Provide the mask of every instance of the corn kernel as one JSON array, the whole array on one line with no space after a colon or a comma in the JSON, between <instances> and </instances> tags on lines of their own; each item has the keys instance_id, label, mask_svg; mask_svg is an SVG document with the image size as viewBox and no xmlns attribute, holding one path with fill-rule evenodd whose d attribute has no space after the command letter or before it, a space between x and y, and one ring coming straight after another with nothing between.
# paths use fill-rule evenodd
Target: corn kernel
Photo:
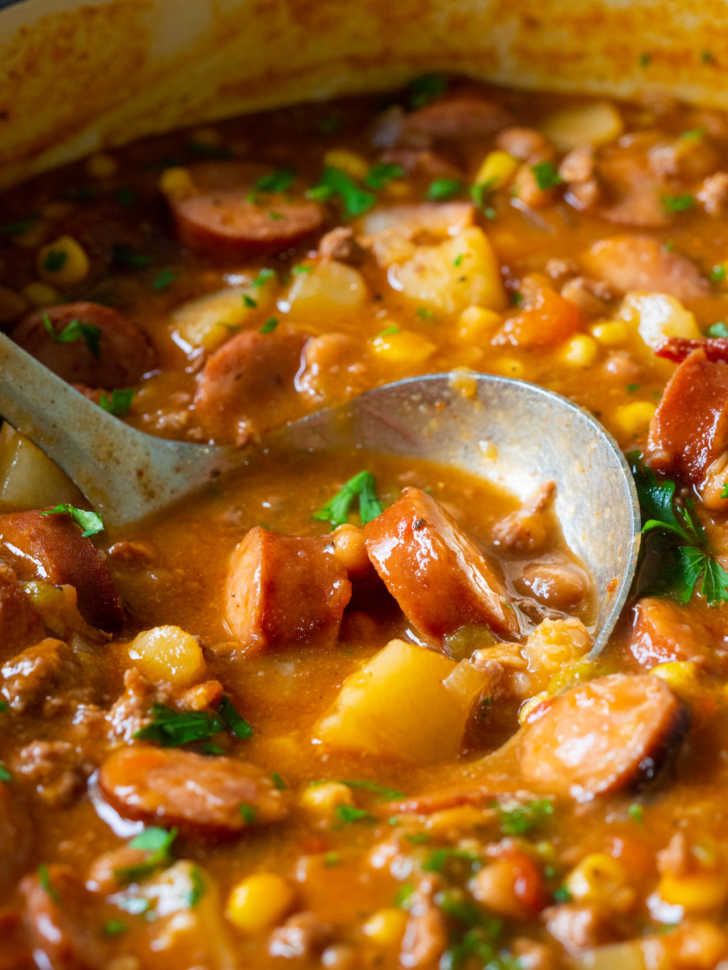
<instances>
[{"instance_id":1,"label":"corn kernel","mask_svg":"<svg viewBox=\"0 0 728 970\"><path fill-rule=\"evenodd\" d=\"M27 301L22 296L11 289L0 285L0 323L10 322L23 313L27 305Z\"/></svg>"},{"instance_id":2,"label":"corn kernel","mask_svg":"<svg viewBox=\"0 0 728 970\"><path fill-rule=\"evenodd\" d=\"M464 341L477 341L490 336L502 323L502 317L498 312L474 305L464 309L458 318L458 338Z\"/></svg>"},{"instance_id":3,"label":"corn kernel","mask_svg":"<svg viewBox=\"0 0 728 970\"><path fill-rule=\"evenodd\" d=\"M89 261L86 253L82 246L71 236L63 235L40 249L37 256L37 269L40 276L47 281L63 286L70 286L80 282L87 276L89 269Z\"/></svg>"},{"instance_id":4,"label":"corn kernel","mask_svg":"<svg viewBox=\"0 0 728 970\"><path fill-rule=\"evenodd\" d=\"M478 383L476 374L466 367L459 367L452 370L449 377L449 383L450 387L466 399L473 399L477 396Z\"/></svg>"},{"instance_id":5,"label":"corn kernel","mask_svg":"<svg viewBox=\"0 0 728 970\"><path fill-rule=\"evenodd\" d=\"M351 790L344 784L337 782L326 782L322 784L309 785L302 793L300 797L300 803L303 808L320 817L331 817L337 808L344 805L353 805L353 798Z\"/></svg>"},{"instance_id":6,"label":"corn kernel","mask_svg":"<svg viewBox=\"0 0 728 970\"><path fill-rule=\"evenodd\" d=\"M604 346L613 347L621 346L627 343L630 338L630 329L626 323L619 321L608 321L596 324L591 329L591 334L598 343Z\"/></svg>"},{"instance_id":7,"label":"corn kernel","mask_svg":"<svg viewBox=\"0 0 728 970\"><path fill-rule=\"evenodd\" d=\"M658 896L669 904L679 906L690 913L720 908L728 898L728 878L726 874L716 869L678 875L668 872L661 877L658 887Z\"/></svg>"},{"instance_id":8,"label":"corn kernel","mask_svg":"<svg viewBox=\"0 0 728 970\"><path fill-rule=\"evenodd\" d=\"M614 412L614 422L619 430L626 436L635 436L646 430L656 409L656 405L648 401L636 401L631 403L619 406Z\"/></svg>"},{"instance_id":9,"label":"corn kernel","mask_svg":"<svg viewBox=\"0 0 728 970\"><path fill-rule=\"evenodd\" d=\"M114 175L118 168L117 161L110 155L103 153L99 153L88 158L86 162L86 171L92 177L101 179L108 178Z\"/></svg>"},{"instance_id":10,"label":"corn kernel","mask_svg":"<svg viewBox=\"0 0 728 970\"><path fill-rule=\"evenodd\" d=\"M129 649L129 654L146 678L153 682L166 682L178 687L186 687L200 679L205 671L205 661L197 638L176 626L168 625L155 627L139 633L132 642Z\"/></svg>"},{"instance_id":11,"label":"corn kernel","mask_svg":"<svg viewBox=\"0 0 728 970\"><path fill-rule=\"evenodd\" d=\"M589 367L595 360L598 353L598 345L594 338L585 334L576 334L564 343L560 349L559 356L563 363L573 367Z\"/></svg>"},{"instance_id":12,"label":"corn kernel","mask_svg":"<svg viewBox=\"0 0 728 970\"><path fill-rule=\"evenodd\" d=\"M698 686L698 674L696 664L691 661L672 661L659 664L652 668L651 673L665 681L677 694L689 693Z\"/></svg>"},{"instance_id":13,"label":"corn kernel","mask_svg":"<svg viewBox=\"0 0 728 970\"><path fill-rule=\"evenodd\" d=\"M58 290L44 282L34 281L25 286L21 292L24 297L32 304L39 307L53 304L57 302L61 299Z\"/></svg>"},{"instance_id":14,"label":"corn kernel","mask_svg":"<svg viewBox=\"0 0 728 970\"><path fill-rule=\"evenodd\" d=\"M604 853L593 853L583 858L564 880L564 884L573 899L580 903L595 904L611 909L623 911L631 906L635 898L635 892L628 884L624 868L618 860Z\"/></svg>"},{"instance_id":15,"label":"corn kernel","mask_svg":"<svg viewBox=\"0 0 728 970\"><path fill-rule=\"evenodd\" d=\"M333 149L325 153L324 160L325 165L340 169L353 178L358 179L364 179L369 171L369 163L360 155L347 149Z\"/></svg>"},{"instance_id":16,"label":"corn kernel","mask_svg":"<svg viewBox=\"0 0 728 970\"><path fill-rule=\"evenodd\" d=\"M178 166L165 169L162 173L159 180L159 185L160 189L164 194L173 196L191 194L194 190L194 184L187 169Z\"/></svg>"},{"instance_id":17,"label":"corn kernel","mask_svg":"<svg viewBox=\"0 0 728 970\"><path fill-rule=\"evenodd\" d=\"M262 873L252 874L234 886L229 895L226 910L226 915L236 928L245 933L253 934L261 932L275 926L293 905L294 893L287 881L275 873Z\"/></svg>"},{"instance_id":18,"label":"corn kernel","mask_svg":"<svg viewBox=\"0 0 728 970\"><path fill-rule=\"evenodd\" d=\"M496 189L506 184L514 174L520 163L516 158L504 151L498 150L489 153L483 161L475 177L475 183L488 183L489 187Z\"/></svg>"},{"instance_id":19,"label":"corn kernel","mask_svg":"<svg viewBox=\"0 0 728 970\"><path fill-rule=\"evenodd\" d=\"M501 357L491 361L490 366L491 370L498 374L501 374L508 377L518 379L523 377L525 373L525 366L519 359L512 357Z\"/></svg>"},{"instance_id":20,"label":"corn kernel","mask_svg":"<svg viewBox=\"0 0 728 970\"><path fill-rule=\"evenodd\" d=\"M436 345L425 337L412 331L400 330L396 332L383 332L372 339L370 345L373 352L382 360L390 364L404 366L419 366L429 359L436 349Z\"/></svg>"},{"instance_id":21,"label":"corn kernel","mask_svg":"<svg viewBox=\"0 0 728 970\"><path fill-rule=\"evenodd\" d=\"M374 943L384 948L388 948L398 946L403 935L408 916L404 910L391 907L377 911L362 925L362 932Z\"/></svg>"}]
</instances>

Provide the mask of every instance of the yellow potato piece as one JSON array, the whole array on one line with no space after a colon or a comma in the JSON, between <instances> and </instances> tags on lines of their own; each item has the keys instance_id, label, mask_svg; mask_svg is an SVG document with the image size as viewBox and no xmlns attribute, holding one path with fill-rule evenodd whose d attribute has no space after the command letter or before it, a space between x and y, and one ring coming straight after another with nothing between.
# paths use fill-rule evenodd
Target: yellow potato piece
<instances>
[{"instance_id":1,"label":"yellow potato piece","mask_svg":"<svg viewBox=\"0 0 728 970\"><path fill-rule=\"evenodd\" d=\"M610 101L598 101L565 108L548 115L540 125L541 130L559 151L566 151L581 145L591 145L595 147L609 143L621 135L623 128L622 118L616 107Z\"/></svg>"},{"instance_id":2,"label":"yellow potato piece","mask_svg":"<svg viewBox=\"0 0 728 970\"><path fill-rule=\"evenodd\" d=\"M368 293L366 284L361 274L355 269L341 262L331 261L318 264L303 264L298 273L294 273L293 280L286 298L291 312L324 317L328 317L353 310L363 305L367 298Z\"/></svg>"},{"instance_id":3,"label":"yellow potato piece","mask_svg":"<svg viewBox=\"0 0 728 970\"><path fill-rule=\"evenodd\" d=\"M202 348L209 351L214 350L233 334L252 323L255 318L271 308L274 300L275 284L272 280L259 285L252 284L227 288L203 296L180 305L172 315L174 329L183 342L193 348Z\"/></svg>"}]
</instances>

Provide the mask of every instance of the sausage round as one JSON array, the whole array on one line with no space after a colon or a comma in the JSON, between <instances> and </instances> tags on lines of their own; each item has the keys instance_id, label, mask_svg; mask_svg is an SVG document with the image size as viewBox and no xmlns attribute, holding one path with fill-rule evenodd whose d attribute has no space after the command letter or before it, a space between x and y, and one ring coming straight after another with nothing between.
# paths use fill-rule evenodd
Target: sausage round
<instances>
[{"instance_id":1,"label":"sausage round","mask_svg":"<svg viewBox=\"0 0 728 970\"><path fill-rule=\"evenodd\" d=\"M99 785L104 796L123 817L172 826L211 836L236 836L249 827L281 820L287 813L286 800L266 772L256 766L227 757L209 757L186 751L141 745L118 749L107 758L99 771Z\"/></svg>"},{"instance_id":2,"label":"sausage round","mask_svg":"<svg viewBox=\"0 0 728 970\"><path fill-rule=\"evenodd\" d=\"M519 621L500 578L475 545L436 501L419 488L406 488L400 499L365 526L365 541L370 560L409 621L422 635L438 639L466 624L487 624L500 634L511 638L520 636Z\"/></svg>"},{"instance_id":3,"label":"sausage round","mask_svg":"<svg viewBox=\"0 0 728 970\"><path fill-rule=\"evenodd\" d=\"M95 627L110 631L117 631L123 624L124 616L120 598L106 560L90 539L82 536L78 527L68 517L57 515L43 515L39 510L0 515L0 542L12 557L20 574L26 573L56 585L70 585L76 589L79 609L86 620Z\"/></svg>"},{"instance_id":4,"label":"sausage round","mask_svg":"<svg viewBox=\"0 0 728 970\"><path fill-rule=\"evenodd\" d=\"M26 316L12 332L12 338L22 347L62 378L71 383L107 389L126 387L138 383L144 374L156 367L156 354L146 334L133 322L117 310L90 302L75 302L49 307ZM61 335L74 332L68 329L70 325L89 328L84 332L81 328L74 340L64 340Z\"/></svg>"},{"instance_id":5,"label":"sausage round","mask_svg":"<svg viewBox=\"0 0 728 970\"><path fill-rule=\"evenodd\" d=\"M531 721L523 727L520 739L520 766L525 783L547 790L556 795L569 795L582 801L652 779L656 775L672 744L680 738L687 725L685 709L663 680L651 675L612 674L580 685L555 698L542 714L536 710Z\"/></svg>"},{"instance_id":6,"label":"sausage round","mask_svg":"<svg viewBox=\"0 0 728 970\"><path fill-rule=\"evenodd\" d=\"M191 186L181 191L166 193L181 243L218 260L233 260L283 250L315 233L324 223L325 211L319 203L278 193L267 193L257 196L254 190L254 176L249 165L228 162L192 165L188 170Z\"/></svg>"}]
</instances>

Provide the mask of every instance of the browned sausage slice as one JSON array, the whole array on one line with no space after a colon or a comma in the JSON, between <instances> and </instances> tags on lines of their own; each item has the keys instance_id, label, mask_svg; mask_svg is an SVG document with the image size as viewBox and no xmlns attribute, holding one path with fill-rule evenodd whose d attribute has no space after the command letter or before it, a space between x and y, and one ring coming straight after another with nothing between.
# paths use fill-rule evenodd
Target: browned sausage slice
<instances>
[{"instance_id":1,"label":"browned sausage slice","mask_svg":"<svg viewBox=\"0 0 728 970\"><path fill-rule=\"evenodd\" d=\"M689 661L700 662L711 668L723 668L728 658L722 639L722 634L694 616L686 616L685 609L668 599L647 597L639 601L635 609L635 618L629 648L636 661L647 670L658 664L675 661Z\"/></svg>"},{"instance_id":2,"label":"browned sausage slice","mask_svg":"<svg viewBox=\"0 0 728 970\"><path fill-rule=\"evenodd\" d=\"M502 106L476 89L461 89L438 99L404 116L402 133L404 142L448 141L483 138L489 136L510 123L511 117Z\"/></svg>"},{"instance_id":3,"label":"browned sausage slice","mask_svg":"<svg viewBox=\"0 0 728 970\"><path fill-rule=\"evenodd\" d=\"M253 191L254 177L249 166L236 163L202 163L188 168L191 181L190 187L167 195L181 243L218 260L231 260L280 251L301 241L321 228L325 218L325 211L319 203L278 193L268 193L259 196Z\"/></svg>"},{"instance_id":4,"label":"browned sausage slice","mask_svg":"<svg viewBox=\"0 0 728 970\"><path fill-rule=\"evenodd\" d=\"M12 336L17 343L66 381L106 389L126 387L138 383L144 374L156 367L156 354L147 336L138 326L117 310L90 302L76 302L49 307L26 316L14 330Z\"/></svg>"},{"instance_id":5,"label":"browned sausage slice","mask_svg":"<svg viewBox=\"0 0 728 970\"><path fill-rule=\"evenodd\" d=\"M209 757L186 751L154 748L149 745L120 748L110 755L99 770L99 785L106 799L124 817L183 828L188 831L214 836L236 836L249 827L279 821L287 815L287 804L283 793L277 789L268 774L256 766L227 757Z\"/></svg>"},{"instance_id":6,"label":"browned sausage slice","mask_svg":"<svg viewBox=\"0 0 728 970\"><path fill-rule=\"evenodd\" d=\"M418 488L407 488L399 499L365 527L365 540L368 553L373 565L409 621L420 633L428 637L439 638L466 624L489 624L499 635L517 638L520 634L519 621L499 576L474 544L435 500Z\"/></svg>"},{"instance_id":7,"label":"browned sausage slice","mask_svg":"<svg viewBox=\"0 0 728 970\"><path fill-rule=\"evenodd\" d=\"M677 253L668 251L658 239L638 234L620 234L595 242L581 260L589 274L603 281L618 294L625 294L631 291L657 292L671 295L685 303L691 303L707 295L709 291L707 283L696 266L688 258Z\"/></svg>"},{"instance_id":8,"label":"browned sausage slice","mask_svg":"<svg viewBox=\"0 0 728 970\"><path fill-rule=\"evenodd\" d=\"M196 414L203 428L214 437L243 443L253 434L284 422L289 399L294 400L294 379L301 363L301 354L307 335L296 331L277 331L265 334L258 331L244 331L229 340L210 356L201 374L194 402Z\"/></svg>"},{"instance_id":9,"label":"browned sausage slice","mask_svg":"<svg viewBox=\"0 0 728 970\"><path fill-rule=\"evenodd\" d=\"M88 622L101 629L114 631L120 628L124 618L121 601L105 558L89 538L83 537L78 527L67 517L55 515L44 516L38 510L0 515L0 543L11 556L20 575L42 579L56 585L71 585L77 590L79 610Z\"/></svg>"},{"instance_id":10,"label":"browned sausage slice","mask_svg":"<svg viewBox=\"0 0 728 970\"><path fill-rule=\"evenodd\" d=\"M520 764L525 784L538 786L556 795L569 795L581 801L652 779L659 769L672 743L680 738L687 725L685 709L662 679L650 675L613 674L580 685L555 698L542 714L538 709L522 730L520 741Z\"/></svg>"},{"instance_id":11,"label":"browned sausage slice","mask_svg":"<svg viewBox=\"0 0 728 970\"><path fill-rule=\"evenodd\" d=\"M709 466L728 446L728 363L721 361L709 361L703 350L695 350L677 369L665 388L659 405L651 421L645 458L650 466L663 472L677 475L684 481L699 486L703 484Z\"/></svg>"},{"instance_id":12,"label":"browned sausage slice","mask_svg":"<svg viewBox=\"0 0 728 970\"><path fill-rule=\"evenodd\" d=\"M231 553L225 590L226 616L229 627L248 653L300 643L328 644L334 641L338 634L344 610L351 597L352 588L345 568L326 542L320 538L283 536L255 526Z\"/></svg>"}]
</instances>

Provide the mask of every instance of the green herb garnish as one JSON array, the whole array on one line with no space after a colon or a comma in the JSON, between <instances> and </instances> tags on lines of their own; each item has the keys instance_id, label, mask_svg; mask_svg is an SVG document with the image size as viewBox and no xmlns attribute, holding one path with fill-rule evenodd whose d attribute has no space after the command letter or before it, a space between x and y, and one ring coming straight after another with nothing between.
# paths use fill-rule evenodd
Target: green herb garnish
<instances>
[{"instance_id":1,"label":"green herb garnish","mask_svg":"<svg viewBox=\"0 0 728 970\"><path fill-rule=\"evenodd\" d=\"M433 201L443 201L451 199L459 195L463 189L463 184L460 179L452 178L439 178L430 183L426 193L427 199Z\"/></svg>"},{"instance_id":2,"label":"green herb garnish","mask_svg":"<svg viewBox=\"0 0 728 970\"><path fill-rule=\"evenodd\" d=\"M100 354L100 347L101 331L98 326L84 322L77 318L72 318L60 331L56 330L48 314L44 313L41 319L44 330L55 342L63 344L75 343L80 340L84 341L88 349L94 357L98 358Z\"/></svg>"},{"instance_id":3,"label":"green herb garnish","mask_svg":"<svg viewBox=\"0 0 728 970\"><path fill-rule=\"evenodd\" d=\"M129 244L123 243L114 243L112 247L112 261L118 268L131 270L142 269L148 267L152 261L151 257L137 250Z\"/></svg>"},{"instance_id":4,"label":"green herb garnish","mask_svg":"<svg viewBox=\"0 0 728 970\"><path fill-rule=\"evenodd\" d=\"M285 790L289 787L279 772L272 772L271 777L274 787L278 790Z\"/></svg>"},{"instance_id":5,"label":"green herb garnish","mask_svg":"<svg viewBox=\"0 0 728 970\"><path fill-rule=\"evenodd\" d=\"M370 188L377 190L383 188L392 181L404 177L404 170L401 165L394 163L377 163L371 167L364 180L365 185Z\"/></svg>"},{"instance_id":6,"label":"green herb garnish","mask_svg":"<svg viewBox=\"0 0 728 970\"><path fill-rule=\"evenodd\" d=\"M206 885L204 881L202 873L198 866L194 865L190 871L190 876L191 886L186 899L188 908L194 908L202 898L206 890Z\"/></svg>"},{"instance_id":7,"label":"green herb garnish","mask_svg":"<svg viewBox=\"0 0 728 970\"><path fill-rule=\"evenodd\" d=\"M37 874L41 887L46 893L56 904L60 903L60 896L58 891L52 882L47 864L38 865Z\"/></svg>"},{"instance_id":8,"label":"green herb garnish","mask_svg":"<svg viewBox=\"0 0 728 970\"><path fill-rule=\"evenodd\" d=\"M344 171L332 166L327 166L324 171L319 183L306 193L308 197L320 201L324 201L335 197L339 199L343 206L345 216L349 218L356 218L371 209L376 201L376 196L362 187Z\"/></svg>"},{"instance_id":9,"label":"green herb garnish","mask_svg":"<svg viewBox=\"0 0 728 970\"><path fill-rule=\"evenodd\" d=\"M289 188L296 178L296 174L292 168L279 168L259 178L254 184L254 190L266 193L278 193L283 192Z\"/></svg>"},{"instance_id":10,"label":"green herb garnish","mask_svg":"<svg viewBox=\"0 0 728 970\"><path fill-rule=\"evenodd\" d=\"M680 194L664 194L661 199L664 210L671 214L679 213L687 211L691 209L695 206L695 197L689 193L684 193Z\"/></svg>"},{"instance_id":11,"label":"green herb garnish","mask_svg":"<svg viewBox=\"0 0 728 970\"><path fill-rule=\"evenodd\" d=\"M706 331L708 336L714 338L728 338L728 324L723 321L717 321L709 326Z\"/></svg>"},{"instance_id":12,"label":"green herb garnish","mask_svg":"<svg viewBox=\"0 0 728 970\"><path fill-rule=\"evenodd\" d=\"M249 739L254 733L253 727L242 717L233 704L229 697L224 696L218 707L218 713L224 724L231 734L237 738L243 740Z\"/></svg>"},{"instance_id":13,"label":"green herb garnish","mask_svg":"<svg viewBox=\"0 0 728 970\"><path fill-rule=\"evenodd\" d=\"M47 252L43 260L42 266L43 270L50 273L54 273L60 271L67 262L68 255L66 250L50 248Z\"/></svg>"},{"instance_id":14,"label":"green herb garnish","mask_svg":"<svg viewBox=\"0 0 728 970\"><path fill-rule=\"evenodd\" d=\"M440 73L428 73L414 79L410 84L408 101L411 107L415 109L422 107L444 94L448 86L448 79Z\"/></svg>"},{"instance_id":15,"label":"green herb garnish","mask_svg":"<svg viewBox=\"0 0 728 970\"><path fill-rule=\"evenodd\" d=\"M396 800L404 797L404 794L399 790L365 779L356 779L352 780L343 780L341 783L353 790L361 790L378 796L386 800Z\"/></svg>"},{"instance_id":16,"label":"green herb garnish","mask_svg":"<svg viewBox=\"0 0 728 970\"><path fill-rule=\"evenodd\" d=\"M451 862L462 862L467 863L470 870L475 871L481 867L480 860L476 854L467 850L453 847L441 847L435 849L430 852L423 862L422 867L425 871L430 872L442 873Z\"/></svg>"},{"instance_id":17,"label":"green herb garnish","mask_svg":"<svg viewBox=\"0 0 728 970\"><path fill-rule=\"evenodd\" d=\"M99 405L102 409L115 416L122 417L129 413L133 399L136 393L134 389L130 388L115 388L108 394L104 391L100 392Z\"/></svg>"},{"instance_id":18,"label":"green herb garnish","mask_svg":"<svg viewBox=\"0 0 728 970\"><path fill-rule=\"evenodd\" d=\"M370 822L374 821L374 817L367 810L351 805L341 804L336 806L335 813L341 824L347 825L362 822Z\"/></svg>"},{"instance_id":19,"label":"green herb garnish","mask_svg":"<svg viewBox=\"0 0 728 970\"><path fill-rule=\"evenodd\" d=\"M346 523L353 505L358 499L359 513L362 524L367 523L382 513L382 506L376 494L376 482L371 472L365 470L358 473L346 482L333 498L322 507L313 513L313 519L328 522L335 527Z\"/></svg>"},{"instance_id":20,"label":"green herb garnish","mask_svg":"<svg viewBox=\"0 0 728 970\"><path fill-rule=\"evenodd\" d=\"M128 929L127 925L122 921L117 919L110 919L104 923L103 930L104 935L110 937L116 937L121 935L127 931Z\"/></svg>"},{"instance_id":21,"label":"green herb garnish","mask_svg":"<svg viewBox=\"0 0 728 970\"><path fill-rule=\"evenodd\" d=\"M264 286L269 282L275 279L276 273L274 269L267 267L263 267L252 281L251 285L256 288L260 288Z\"/></svg>"},{"instance_id":22,"label":"green herb garnish","mask_svg":"<svg viewBox=\"0 0 728 970\"><path fill-rule=\"evenodd\" d=\"M60 515L64 515L70 517L82 530L82 537L89 537L98 534L104 530L104 524L102 518L95 511L79 508L68 503L62 503L41 512L41 516Z\"/></svg>"},{"instance_id":23,"label":"green herb garnish","mask_svg":"<svg viewBox=\"0 0 728 970\"><path fill-rule=\"evenodd\" d=\"M562 184L564 180L559 174L557 169L553 162L545 160L531 165L531 170L533 173L539 189L544 190L548 190Z\"/></svg>"},{"instance_id":24,"label":"green herb garnish","mask_svg":"<svg viewBox=\"0 0 728 970\"><path fill-rule=\"evenodd\" d=\"M177 278L177 272L169 268L163 268L157 273L152 282L152 289L159 292L167 289Z\"/></svg>"},{"instance_id":25,"label":"green herb garnish","mask_svg":"<svg viewBox=\"0 0 728 970\"><path fill-rule=\"evenodd\" d=\"M12 776L10 772L2 761L0 761L0 782L8 782L12 781Z\"/></svg>"},{"instance_id":26,"label":"green herb garnish","mask_svg":"<svg viewBox=\"0 0 728 970\"><path fill-rule=\"evenodd\" d=\"M269 317L262 325L259 329L261 333L266 334L271 333L278 327L279 323L278 318L274 317Z\"/></svg>"},{"instance_id":27,"label":"green herb garnish","mask_svg":"<svg viewBox=\"0 0 728 970\"><path fill-rule=\"evenodd\" d=\"M178 834L177 829L168 830L160 827L151 826L146 828L129 842L129 847L146 852L146 858L133 866L121 868L115 871L116 877L124 882L135 882L146 877L157 869L169 865L172 861L171 848Z\"/></svg>"},{"instance_id":28,"label":"green herb garnish","mask_svg":"<svg viewBox=\"0 0 728 970\"><path fill-rule=\"evenodd\" d=\"M495 806L498 812L502 835L513 836L525 835L541 827L554 813L554 806L552 801L548 799L538 799L509 808L505 807L499 804Z\"/></svg>"},{"instance_id":29,"label":"green herb garnish","mask_svg":"<svg viewBox=\"0 0 728 970\"><path fill-rule=\"evenodd\" d=\"M224 723L218 715L207 711L178 711L161 704L153 704L151 710L151 722L137 731L134 736L137 739L155 742L163 747L178 747L200 741L206 741L224 730Z\"/></svg>"},{"instance_id":30,"label":"green herb garnish","mask_svg":"<svg viewBox=\"0 0 728 970\"><path fill-rule=\"evenodd\" d=\"M255 820L257 816L257 809L252 805L244 803L239 806L239 811L242 818L246 825L251 825Z\"/></svg>"}]
</instances>

